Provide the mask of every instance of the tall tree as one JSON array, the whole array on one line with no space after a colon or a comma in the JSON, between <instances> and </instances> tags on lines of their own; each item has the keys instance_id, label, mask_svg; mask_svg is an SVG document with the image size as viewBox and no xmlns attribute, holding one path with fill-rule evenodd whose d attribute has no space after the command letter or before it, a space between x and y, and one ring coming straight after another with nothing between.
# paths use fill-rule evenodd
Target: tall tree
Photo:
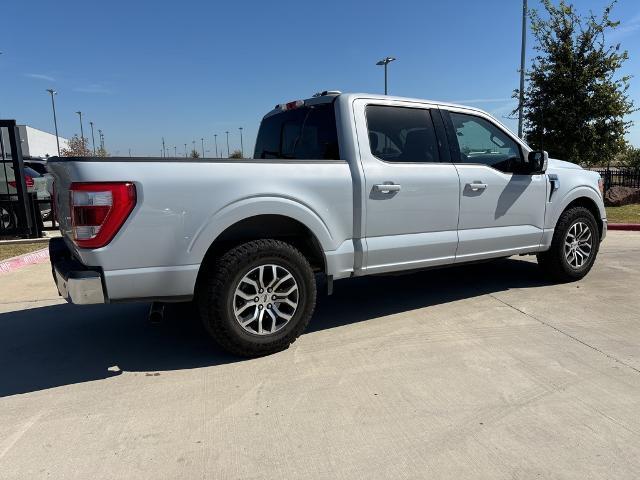
<instances>
[{"instance_id":1,"label":"tall tree","mask_svg":"<svg viewBox=\"0 0 640 480\"><path fill-rule=\"evenodd\" d=\"M614 30L621 22L611 20L610 16L615 0L605 8L602 16L598 17L591 12L587 15L580 15L571 3L561 0L556 7L551 0L541 0L547 15L543 19L536 10L531 11L532 32L535 38L537 54L528 73L529 82L525 94L524 106L525 116L525 133L528 143L535 148L543 148L549 151L550 156L586 165L605 164L626 149L625 135L633 122L627 121L627 115L634 111L633 103L627 96L631 75L617 76L618 71L628 56L619 43L611 45L606 40L606 34Z\"/></svg>"}]
</instances>

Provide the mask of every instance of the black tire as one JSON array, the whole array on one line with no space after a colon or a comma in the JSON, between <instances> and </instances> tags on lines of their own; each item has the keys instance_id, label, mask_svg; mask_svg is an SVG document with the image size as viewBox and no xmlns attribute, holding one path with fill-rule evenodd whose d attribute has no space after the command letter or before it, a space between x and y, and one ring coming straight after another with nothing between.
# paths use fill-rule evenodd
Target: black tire
<instances>
[{"instance_id":1,"label":"black tire","mask_svg":"<svg viewBox=\"0 0 640 480\"><path fill-rule=\"evenodd\" d=\"M537 255L538 265L554 280L560 282L569 282L582 279L591 269L598 253L600 241L600 233L596 220L591 212L587 209L583 207L573 207L563 212L558 221L555 229L550 249ZM567 259L565 252L565 242L568 233L572 226L579 222L581 222L587 225L591 233L592 242L590 253L585 263L578 267L572 266Z\"/></svg>"},{"instance_id":2,"label":"black tire","mask_svg":"<svg viewBox=\"0 0 640 480\"><path fill-rule=\"evenodd\" d=\"M201 318L207 331L222 348L238 356L253 357L266 355L286 349L304 331L314 311L316 298L316 289L314 273L307 259L294 247L282 241L270 239L262 239L245 243L230 250L210 264L199 281L197 301ZM236 318L234 311L234 302L238 301L235 295L236 289L244 277L260 265L276 265L285 269L292 275L297 285L297 306L290 319L278 330L273 333L258 334L247 331Z\"/></svg>"},{"instance_id":3,"label":"black tire","mask_svg":"<svg viewBox=\"0 0 640 480\"><path fill-rule=\"evenodd\" d=\"M17 226L17 218L14 212L11 211L4 207L0 207L0 232L6 234L13 233Z\"/></svg>"}]
</instances>

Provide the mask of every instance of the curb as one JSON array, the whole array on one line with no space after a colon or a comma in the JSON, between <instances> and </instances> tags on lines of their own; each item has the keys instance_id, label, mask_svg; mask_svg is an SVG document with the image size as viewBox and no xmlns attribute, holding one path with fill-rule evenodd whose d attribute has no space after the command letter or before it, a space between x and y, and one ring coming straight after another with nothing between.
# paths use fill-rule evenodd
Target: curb
<instances>
[{"instance_id":1,"label":"curb","mask_svg":"<svg viewBox=\"0 0 640 480\"><path fill-rule=\"evenodd\" d=\"M6 260L0 261L0 274L9 273L30 265L38 264L47 262L49 259L49 252L48 248L43 249L28 253L15 257Z\"/></svg>"},{"instance_id":2,"label":"curb","mask_svg":"<svg viewBox=\"0 0 640 480\"><path fill-rule=\"evenodd\" d=\"M633 231L640 231L640 224L634 223L609 223L607 227L608 230L612 230Z\"/></svg>"}]
</instances>

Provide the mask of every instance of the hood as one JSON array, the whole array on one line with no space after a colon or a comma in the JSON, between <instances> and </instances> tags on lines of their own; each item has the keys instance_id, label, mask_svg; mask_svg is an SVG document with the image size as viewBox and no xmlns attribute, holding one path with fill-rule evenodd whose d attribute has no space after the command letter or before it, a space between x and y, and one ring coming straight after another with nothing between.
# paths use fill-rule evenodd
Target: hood
<instances>
[{"instance_id":1,"label":"hood","mask_svg":"<svg viewBox=\"0 0 640 480\"><path fill-rule=\"evenodd\" d=\"M561 160L549 158L548 163L548 167L551 168L577 169L582 169L582 167L577 164Z\"/></svg>"}]
</instances>

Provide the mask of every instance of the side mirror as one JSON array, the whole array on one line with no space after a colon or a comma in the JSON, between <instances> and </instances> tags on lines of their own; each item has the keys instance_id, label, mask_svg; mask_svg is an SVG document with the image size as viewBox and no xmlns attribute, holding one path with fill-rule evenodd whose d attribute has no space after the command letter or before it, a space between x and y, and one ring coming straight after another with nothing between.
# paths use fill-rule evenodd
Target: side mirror
<instances>
[{"instance_id":1,"label":"side mirror","mask_svg":"<svg viewBox=\"0 0 640 480\"><path fill-rule=\"evenodd\" d=\"M548 164L548 152L544 151L533 151L528 154L528 166L531 174L540 174L545 172L547 168Z\"/></svg>"}]
</instances>

